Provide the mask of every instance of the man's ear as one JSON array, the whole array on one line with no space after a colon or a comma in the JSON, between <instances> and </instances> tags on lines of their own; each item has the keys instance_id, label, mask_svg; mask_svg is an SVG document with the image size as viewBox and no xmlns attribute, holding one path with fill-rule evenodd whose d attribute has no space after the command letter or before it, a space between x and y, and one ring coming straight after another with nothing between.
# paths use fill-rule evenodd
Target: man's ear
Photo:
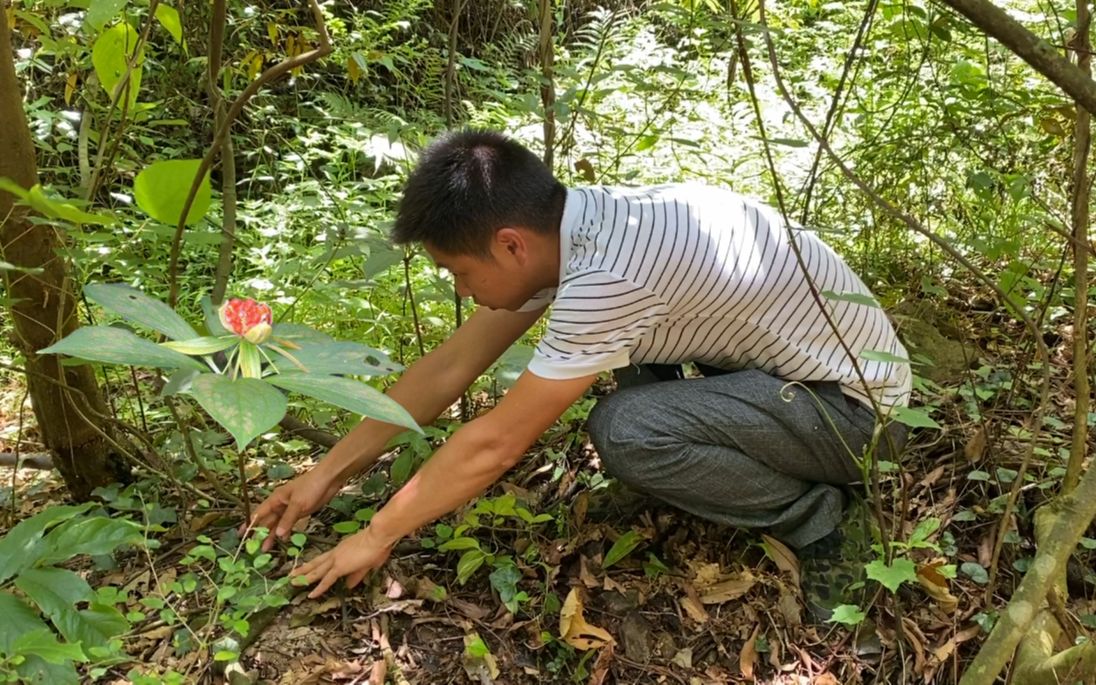
<instances>
[{"instance_id":1,"label":"man's ear","mask_svg":"<svg viewBox=\"0 0 1096 685\"><path fill-rule=\"evenodd\" d=\"M496 230L494 239L496 248L503 255L507 255L517 260L518 264L523 266L529 260L529 245L526 234L521 230L510 226Z\"/></svg>"}]
</instances>

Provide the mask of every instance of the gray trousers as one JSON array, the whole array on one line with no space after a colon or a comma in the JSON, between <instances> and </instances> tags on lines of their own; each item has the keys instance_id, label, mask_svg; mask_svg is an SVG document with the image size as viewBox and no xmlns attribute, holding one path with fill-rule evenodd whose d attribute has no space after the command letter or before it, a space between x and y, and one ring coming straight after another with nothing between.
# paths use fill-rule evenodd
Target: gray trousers
<instances>
[{"instance_id":1,"label":"gray trousers","mask_svg":"<svg viewBox=\"0 0 1096 685\"><path fill-rule=\"evenodd\" d=\"M861 472L850 452L860 458L870 441L876 419L870 409L842 394L838 384L830 382L792 384L756 370L725 373L700 367L711 375L702 378L680 379L679 366L648 365L617 370L618 390L598 401L588 420L589 433L605 470L630 488L646 493L705 519L737 527L766 529L774 536L797 548L808 544L833 531L841 519L844 499L841 486L861 480Z\"/></svg>"}]
</instances>

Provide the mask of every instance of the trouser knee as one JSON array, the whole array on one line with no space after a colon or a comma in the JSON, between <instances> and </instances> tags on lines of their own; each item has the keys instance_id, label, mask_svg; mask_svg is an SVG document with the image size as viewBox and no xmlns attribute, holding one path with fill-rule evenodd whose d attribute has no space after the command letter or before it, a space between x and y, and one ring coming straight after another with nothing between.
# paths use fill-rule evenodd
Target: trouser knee
<instances>
[{"instance_id":1,"label":"trouser knee","mask_svg":"<svg viewBox=\"0 0 1096 685\"><path fill-rule=\"evenodd\" d=\"M603 470L613 477L633 486L642 485L643 478L641 464L644 458L642 445L646 442L641 434L642 428L629 413L627 393L620 391L599 400L588 417L587 426L591 441L597 451Z\"/></svg>"}]
</instances>

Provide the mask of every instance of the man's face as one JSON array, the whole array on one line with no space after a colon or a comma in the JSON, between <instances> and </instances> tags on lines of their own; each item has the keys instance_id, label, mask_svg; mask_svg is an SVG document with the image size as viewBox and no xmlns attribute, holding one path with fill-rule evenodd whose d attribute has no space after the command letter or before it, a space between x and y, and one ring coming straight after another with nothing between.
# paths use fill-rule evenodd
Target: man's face
<instances>
[{"instance_id":1,"label":"man's face","mask_svg":"<svg viewBox=\"0 0 1096 685\"><path fill-rule=\"evenodd\" d=\"M512 253L493 242L490 255L486 257L448 253L428 244L423 245L438 266L452 273L457 294L462 298L471 297L477 305L495 309L517 310L532 296L526 283L527 276Z\"/></svg>"}]
</instances>

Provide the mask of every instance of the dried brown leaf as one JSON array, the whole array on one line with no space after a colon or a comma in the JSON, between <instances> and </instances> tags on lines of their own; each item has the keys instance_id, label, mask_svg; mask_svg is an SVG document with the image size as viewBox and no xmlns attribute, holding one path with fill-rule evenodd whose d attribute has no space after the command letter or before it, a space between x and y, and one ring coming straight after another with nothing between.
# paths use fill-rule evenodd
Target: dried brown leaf
<instances>
[{"instance_id":1,"label":"dried brown leaf","mask_svg":"<svg viewBox=\"0 0 1096 685\"><path fill-rule=\"evenodd\" d=\"M586 650L600 647L613 642L612 636L604 629L587 623L583 617L583 605L576 588L572 588L563 604L560 616L560 635L563 640L577 649Z\"/></svg>"},{"instance_id":2,"label":"dried brown leaf","mask_svg":"<svg viewBox=\"0 0 1096 685\"><path fill-rule=\"evenodd\" d=\"M677 652L671 660L671 662L685 669L691 669L693 665L693 651L690 647L686 647L677 651Z\"/></svg>"},{"instance_id":3,"label":"dried brown leaf","mask_svg":"<svg viewBox=\"0 0 1096 685\"><path fill-rule=\"evenodd\" d=\"M579 564L579 579L585 587L590 589L598 587L599 583L592 573L589 569L589 561L585 555L580 555Z\"/></svg>"},{"instance_id":4,"label":"dried brown leaf","mask_svg":"<svg viewBox=\"0 0 1096 685\"><path fill-rule=\"evenodd\" d=\"M780 592L777 604L777 608L779 612L783 617L787 627L794 627L802 624L802 618L800 605L795 592L789 588L784 583L780 583Z\"/></svg>"},{"instance_id":5,"label":"dried brown leaf","mask_svg":"<svg viewBox=\"0 0 1096 685\"><path fill-rule=\"evenodd\" d=\"M940 605L941 609L948 613L954 613L958 607L958 599L950 593L948 581L938 570L939 566L944 562L935 562L920 566L917 570L917 580L925 591L931 597Z\"/></svg>"},{"instance_id":6,"label":"dried brown leaf","mask_svg":"<svg viewBox=\"0 0 1096 685\"><path fill-rule=\"evenodd\" d=\"M587 685L602 685L607 677L614 653L614 644L611 642L606 644L600 652L591 672L591 675L587 682Z\"/></svg>"},{"instance_id":7,"label":"dried brown leaf","mask_svg":"<svg viewBox=\"0 0 1096 685\"><path fill-rule=\"evenodd\" d=\"M798 560L794 553L785 544L774 538L765 534L761 534L764 542L763 547L768 555L774 562L780 570L790 575L794 586L798 588L800 585L800 570Z\"/></svg>"},{"instance_id":8,"label":"dried brown leaf","mask_svg":"<svg viewBox=\"0 0 1096 685\"><path fill-rule=\"evenodd\" d=\"M739 659L739 665L743 678L748 681L754 681L754 669L757 659L756 640L760 630L760 625L757 625L749 638L743 646L740 652Z\"/></svg>"},{"instance_id":9,"label":"dried brown leaf","mask_svg":"<svg viewBox=\"0 0 1096 685\"><path fill-rule=\"evenodd\" d=\"M981 460L985 452L987 445L987 437L985 428L980 426L964 447L964 455L969 463L974 463Z\"/></svg>"},{"instance_id":10,"label":"dried brown leaf","mask_svg":"<svg viewBox=\"0 0 1096 685\"><path fill-rule=\"evenodd\" d=\"M700 596L700 603L705 604L718 604L736 599L743 596L756 585L757 579L748 572L744 572L736 577L732 577L714 584L706 588Z\"/></svg>"},{"instance_id":11,"label":"dried brown leaf","mask_svg":"<svg viewBox=\"0 0 1096 685\"><path fill-rule=\"evenodd\" d=\"M976 624L955 633L952 637L936 647L932 651L933 657L941 663L947 660L952 654L957 646L979 635L981 631L980 626Z\"/></svg>"},{"instance_id":12,"label":"dried brown leaf","mask_svg":"<svg viewBox=\"0 0 1096 685\"><path fill-rule=\"evenodd\" d=\"M695 589L690 583L684 582L681 584L686 596L680 600L681 606L692 619L698 623L704 623L710 618L699 598Z\"/></svg>"}]
</instances>

